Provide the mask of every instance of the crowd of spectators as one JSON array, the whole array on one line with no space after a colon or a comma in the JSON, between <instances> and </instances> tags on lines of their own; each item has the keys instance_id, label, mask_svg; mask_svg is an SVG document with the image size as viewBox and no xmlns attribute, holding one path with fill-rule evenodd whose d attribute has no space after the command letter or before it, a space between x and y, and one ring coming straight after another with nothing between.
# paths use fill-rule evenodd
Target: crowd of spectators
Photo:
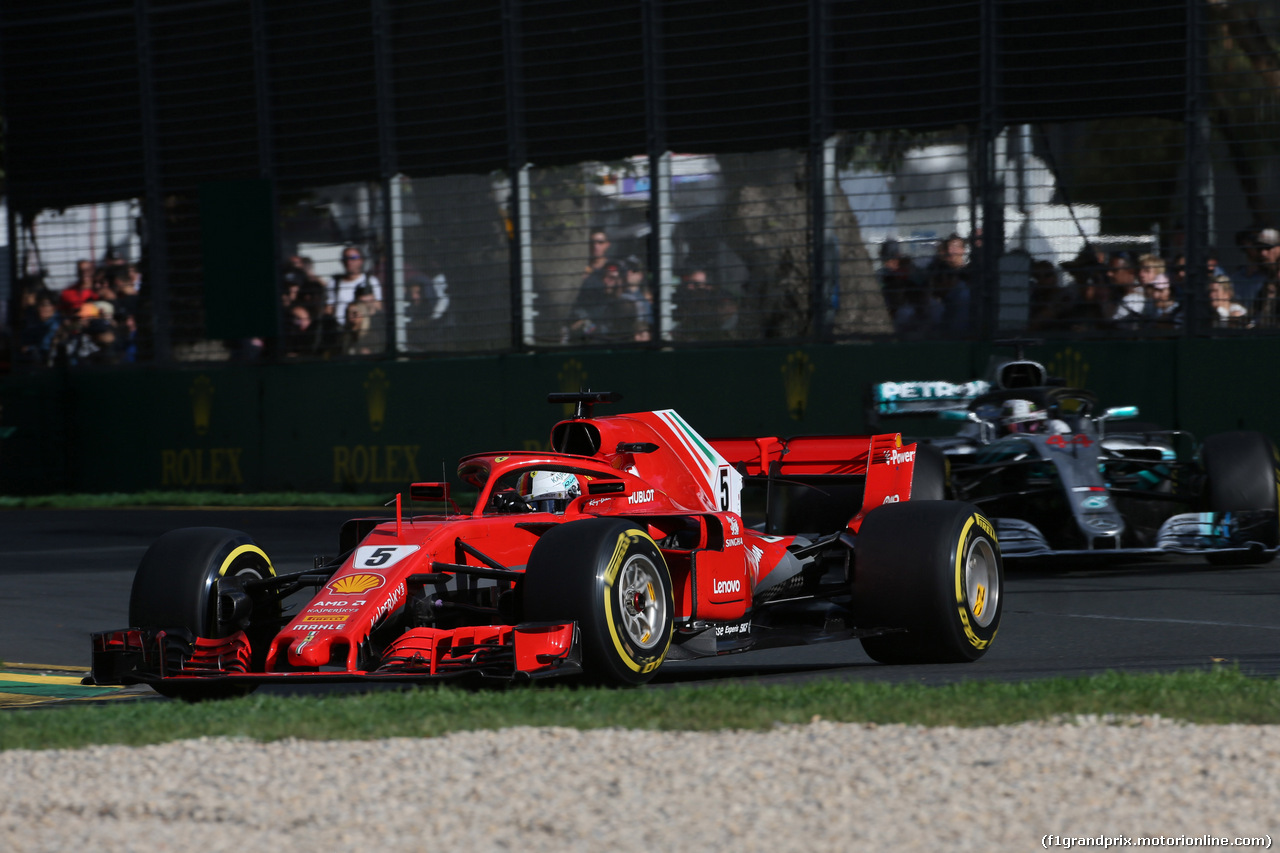
<instances>
[{"instance_id":1,"label":"crowd of spectators","mask_svg":"<svg viewBox=\"0 0 1280 853\"><path fill-rule=\"evenodd\" d=\"M1033 260L1030 265L1028 332L1094 333L1175 330L1183 326L1192 303L1212 328L1253 329L1280 329L1280 230L1266 228L1240 232L1235 241L1245 261L1230 273L1222 266L1216 249L1206 251L1204 276L1188 276L1185 253L1162 256L1085 244L1076 257L1057 265L1047 260ZM938 243L935 257L923 269L890 238L880 245L879 285L897 332L911 337L971 329L970 302L972 268L964 239L954 233ZM1202 291L1191 292L1191 282L1199 280Z\"/></svg>"},{"instance_id":2,"label":"crowd of spectators","mask_svg":"<svg viewBox=\"0 0 1280 853\"><path fill-rule=\"evenodd\" d=\"M387 350L388 324L382 283L377 276L365 271L366 256L358 246L347 246L341 253L343 272L325 279L315 273L313 259L295 254L286 261L282 278L281 297L285 328L283 349L286 358L325 358L343 355L379 355ZM405 269L405 297L401 317L410 349L429 349L433 333L452 323L447 278L433 261L427 273L410 266Z\"/></svg>"},{"instance_id":3,"label":"crowd of spectators","mask_svg":"<svg viewBox=\"0 0 1280 853\"><path fill-rule=\"evenodd\" d=\"M142 278L137 264L128 262L117 252L109 250L100 263L85 259L77 260L75 280L60 288L52 285L43 274L23 277L15 289L10 310L19 361L26 364L52 366L108 365L138 361L139 327L137 317L140 307Z\"/></svg>"},{"instance_id":4,"label":"crowd of spectators","mask_svg":"<svg viewBox=\"0 0 1280 853\"><path fill-rule=\"evenodd\" d=\"M605 229L597 227L590 230L587 262L575 297L561 329L561 344L574 344L645 342L651 339L653 324L653 297L648 277L638 256L632 255L617 260L611 253L612 243Z\"/></svg>"}]
</instances>

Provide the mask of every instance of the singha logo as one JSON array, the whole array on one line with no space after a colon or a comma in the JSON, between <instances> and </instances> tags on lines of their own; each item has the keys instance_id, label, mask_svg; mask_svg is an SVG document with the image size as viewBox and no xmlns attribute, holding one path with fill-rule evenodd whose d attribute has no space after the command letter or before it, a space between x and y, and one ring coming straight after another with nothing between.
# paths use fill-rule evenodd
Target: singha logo
<instances>
[{"instance_id":1,"label":"singha logo","mask_svg":"<svg viewBox=\"0 0 1280 853\"><path fill-rule=\"evenodd\" d=\"M1062 377L1070 387L1079 388L1087 388L1087 379L1089 371L1089 365L1084 360L1083 354L1070 347L1068 347L1054 355L1052 359L1046 364L1049 373L1054 376Z\"/></svg>"},{"instance_id":2,"label":"singha logo","mask_svg":"<svg viewBox=\"0 0 1280 853\"><path fill-rule=\"evenodd\" d=\"M189 392L191 396L194 427L197 435L202 436L207 434L210 423L214 390L211 380L206 376L201 375L194 380Z\"/></svg>"},{"instance_id":3,"label":"singha logo","mask_svg":"<svg viewBox=\"0 0 1280 853\"><path fill-rule=\"evenodd\" d=\"M788 412L793 420L802 420L806 410L811 375L815 369L809 357L803 352L797 352L788 355L782 370Z\"/></svg>"},{"instance_id":4,"label":"singha logo","mask_svg":"<svg viewBox=\"0 0 1280 853\"><path fill-rule=\"evenodd\" d=\"M565 393L581 391L585 386L587 375L583 365L576 359L570 359L565 362L561 370L557 375L560 391ZM574 403L567 403L563 405L564 417L569 418L573 417L576 411Z\"/></svg>"},{"instance_id":5,"label":"singha logo","mask_svg":"<svg viewBox=\"0 0 1280 853\"><path fill-rule=\"evenodd\" d=\"M369 374L364 383L370 426L374 432L380 431L385 420L387 397L387 391L389 383L383 370L375 369Z\"/></svg>"}]
</instances>

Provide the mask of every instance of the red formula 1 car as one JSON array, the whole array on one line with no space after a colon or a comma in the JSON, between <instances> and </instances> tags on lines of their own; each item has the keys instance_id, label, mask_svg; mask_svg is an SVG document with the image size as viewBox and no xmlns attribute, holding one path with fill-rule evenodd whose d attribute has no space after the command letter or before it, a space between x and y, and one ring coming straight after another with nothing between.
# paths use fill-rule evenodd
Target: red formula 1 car
<instances>
[{"instance_id":1,"label":"red formula 1 car","mask_svg":"<svg viewBox=\"0 0 1280 853\"><path fill-rule=\"evenodd\" d=\"M92 678L97 684L148 683L163 694L191 699L234 694L268 682L363 680L417 681L464 675L508 679L581 674L605 683L634 684L649 680L664 662L816 640L857 637L871 657L882 662L972 661L984 654L997 632L1002 608L1002 564L992 525L969 504L940 500L943 484L914 464L915 448L895 435L705 440L672 410L592 417L592 405L621 398L605 391L550 395L551 402L577 404L577 416L553 427L550 452L479 453L460 460L459 477L479 492L472 512L458 510L445 483L412 484L409 502L390 519L352 519L340 529L340 557L304 572L277 575L267 554L242 532L217 528L182 528L163 535L144 555L132 585L129 628L94 634ZM431 515L413 508L424 500L444 505Z\"/></svg>"}]
</instances>

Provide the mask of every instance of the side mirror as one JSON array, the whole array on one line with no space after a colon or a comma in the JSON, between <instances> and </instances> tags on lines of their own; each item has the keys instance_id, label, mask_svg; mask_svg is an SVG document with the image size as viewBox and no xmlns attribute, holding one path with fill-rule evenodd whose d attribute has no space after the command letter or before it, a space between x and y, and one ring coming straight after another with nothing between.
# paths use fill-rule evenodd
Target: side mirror
<instances>
[{"instance_id":1,"label":"side mirror","mask_svg":"<svg viewBox=\"0 0 1280 853\"><path fill-rule=\"evenodd\" d=\"M1127 406L1123 407L1112 407L1107 409L1097 420L1115 420L1136 418L1139 414L1139 409L1135 406Z\"/></svg>"},{"instance_id":2,"label":"side mirror","mask_svg":"<svg viewBox=\"0 0 1280 853\"><path fill-rule=\"evenodd\" d=\"M972 413L965 410L959 410L949 409L938 412L939 419L946 421L968 421L975 417Z\"/></svg>"}]
</instances>

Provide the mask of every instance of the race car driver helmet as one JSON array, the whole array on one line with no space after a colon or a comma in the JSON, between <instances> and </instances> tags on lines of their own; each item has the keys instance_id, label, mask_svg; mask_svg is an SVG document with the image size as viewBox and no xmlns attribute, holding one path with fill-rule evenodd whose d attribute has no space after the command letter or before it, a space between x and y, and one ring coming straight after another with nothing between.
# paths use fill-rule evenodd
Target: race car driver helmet
<instances>
[{"instance_id":1,"label":"race car driver helmet","mask_svg":"<svg viewBox=\"0 0 1280 853\"><path fill-rule=\"evenodd\" d=\"M582 493L577 477L573 473L549 471L532 471L522 475L519 491L534 512L563 513L569 502Z\"/></svg>"},{"instance_id":2,"label":"race car driver helmet","mask_svg":"<svg viewBox=\"0 0 1280 853\"><path fill-rule=\"evenodd\" d=\"M1034 433L1043 431L1046 425L1047 413L1036 406L1033 402L1023 399L1010 399L1005 401L1002 407L1000 423L1002 432L1006 434L1027 433Z\"/></svg>"}]
</instances>

